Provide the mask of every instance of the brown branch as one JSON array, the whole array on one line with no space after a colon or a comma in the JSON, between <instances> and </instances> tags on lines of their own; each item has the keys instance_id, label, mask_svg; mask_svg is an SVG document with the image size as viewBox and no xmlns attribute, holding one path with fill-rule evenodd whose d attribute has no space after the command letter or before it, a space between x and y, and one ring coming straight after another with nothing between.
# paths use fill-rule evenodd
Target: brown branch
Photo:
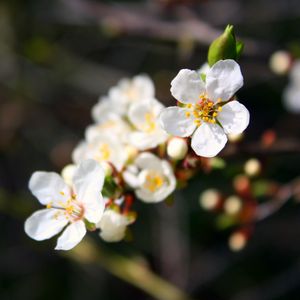
<instances>
[{"instance_id":1,"label":"brown branch","mask_svg":"<svg viewBox=\"0 0 300 300\"><path fill-rule=\"evenodd\" d=\"M256 212L254 217L255 221L260 221L268 217L273 214L277 211L294 195L299 195L300 193L300 178L296 178L291 182L280 187L273 198L267 202L259 205L256 210Z\"/></svg>"},{"instance_id":2,"label":"brown branch","mask_svg":"<svg viewBox=\"0 0 300 300\"><path fill-rule=\"evenodd\" d=\"M178 288L152 272L142 262L131 259L115 254L109 253L100 248L93 240L86 237L82 242L71 251L61 252L62 255L76 261L81 264L90 264L102 266L112 274L151 295L154 299L163 300L192 300L191 298Z\"/></svg>"},{"instance_id":3,"label":"brown branch","mask_svg":"<svg viewBox=\"0 0 300 300\"><path fill-rule=\"evenodd\" d=\"M214 39L223 32L217 29L207 23L199 19L196 14L185 6L180 6L172 12L176 20L170 20L164 19L156 12L151 12L144 6L135 7L126 5L110 5L103 3L89 1L75 0L63 0L68 12L73 11L76 18L74 21L79 22L84 23L88 20L97 21L102 27L110 29L121 34L136 35L140 36L174 41L191 40L197 43L208 46ZM244 54L249 55L253 55L257 56L266 55L270 53L274 50L274 46L267 43L247 38L240 37L245 44ZM60 18L64 18L64 14L61 14Z\"/></svg>"},{"instance_id":4,"label":"brown branch","mask_svg":"<svg viewBox=\"0 0 300 300\"><path fill-rule=\"evenodd\" d=\"M229 158L235 156L253 156L274 155L291 154L300 155L300 142L296 139L290 140L278 140L271 146L266 147L260 142L249 143L241 144L228 144L220 154L220 157Z\"/></svg>"}]
</instances>

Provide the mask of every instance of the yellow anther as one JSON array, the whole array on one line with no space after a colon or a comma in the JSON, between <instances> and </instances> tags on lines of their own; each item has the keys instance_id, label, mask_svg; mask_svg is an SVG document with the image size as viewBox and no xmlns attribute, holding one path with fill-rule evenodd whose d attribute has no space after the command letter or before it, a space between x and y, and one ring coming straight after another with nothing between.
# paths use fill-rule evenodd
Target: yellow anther
<instances>
[{"instance_id":1,"label":"yellow anther","mask_svg":"<svg viewBox=\"0 0 300 300\"><path fill-rule=\"evenodd\" d=\"M222 106L219 106L218 109L218 111L222 111Z\"/></svg>"},{"instance_id":2,"label":"yellow anther","mask_svg":"<svg viewBox=\"0 0 300 300\"><path fill-rule=\"evenodd\" d=\"M215 112L213 113L213 117L215 117L219 114L216 112Z\"/></svg>"},{"instance_id":3,"label":"yellow anther","mask_svg":"<svg viewBox=\"0 0 300 300\"><path fill-rule=\"evenodd\" d=\"M144 184L144 188L148 189L149 191L154 192L160 188L163 184L164 182L164 178L159 174L155 172L150 172L146 177L146 181Z\"/></svg>"},{"instance_id":4,"label":"yellow anther","mask_svg":"<svg viewBox=\"0 0 300 300\"><path fill-rule=\"evenodd\" d=\"M52 202L49 202L46 206L47 210L48 209L52 208Z\"/></svg>"},{"instance_id":5,"label":"yellow anther","mask_svg":"<svg viewBox=\"0 0 300 300\"><path fill-rule=\"evenodd\" d=\"M188 118L192 115L191 114L188 110L188 112L185 112L186 117Z\"/></svg>"},{"instance_id":6,"label":"yellow anther","mask_svg":"<svg viewBox=\"0 0 300 300\"><path fill-rule=\"evenodd\" d=\"M145 114L145 122L144 131L149 133L152 132L156 129L156 125L155 118L154 114L150 112L149 112Z\"/></svg>"},{"instance_id":7,"label":"yellow anther","mask_svg":"<svg viewBox=\"0 0 300 300\"><path fill-rule=\"evenodd\" d=\"M192 109L192 104L187 104L186 107L190 109L191 107Z\"/></svg>"},{"instance_id":8,"label":"yellow anther","mask_svg":"<svg viewBox=\"0 0 300 300\"><path fill-rule=\"evenodd\" d=\"M213 103L212 102L208 102L207 106L210 107L214 106L213 105Z\"/></svg>"},{"instance_id":9,"label":"yellow anther","mask_svg":"<svg viewBox=\"0 0 300 300\"><path fill-rule=\"evenodd\" d=\"M222 102L222 98L218 98L217 101L218 102Z\"/></svg>"},{"instance_id":10,"label":"yellow anther","mask_svg":"<svg viewBox=\"0 0 300 300\"><path fill-rule=\"evenodd\" d=\"M111 154L111 150L108 144L104 143L100 145L99 150L101 154L99 158L101 159L99 160L103 160L106 161L110 158Z\"/></svg>"},{"instance_id":11,"label":"yellow anther","mask_svg":"<svg viewBox=\"0 0 300 300\"><path fill-rule=\"evenodd\" d=\"M63 196L66 194L62 191L60 191L60 194Z\"/></svg>"}]
</instances>

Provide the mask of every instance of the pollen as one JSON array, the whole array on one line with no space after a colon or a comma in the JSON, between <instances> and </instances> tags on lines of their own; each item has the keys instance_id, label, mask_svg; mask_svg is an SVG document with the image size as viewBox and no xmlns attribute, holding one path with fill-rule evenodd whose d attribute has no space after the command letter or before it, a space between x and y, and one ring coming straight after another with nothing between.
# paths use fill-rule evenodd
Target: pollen
<instances>
[{"instance_id":1,"label":"pollen","mask_svg":"<svg viewBox=\"0 0 300 300\"><path fill-rule=\"evenodd\" d=\"M149 133L153 132L156 128L155 116L154 115L152 112L149 112L145 114L145 123L143 127L144 127L143 130L144 131L148 133Z\"/></svg>"},{"instance_id":2,"label":"pollen","mask_svg":"<svg viewBox=\"0 0 300 300\"><path fill-rule=\"evenodd\" d=\"M165 181L163 176L157 172L153 171L152 171L148 173L145 179L145 184L144 182L143 187L151 192L154 192L161 188Z\"/></svg>"},{"instance_id":3,"label":"pollen","mask_svg":"<svg viewBox=\"0 0 300 300\"><path fill-rule=\"evenodd\" d=\"M104 143L102 143L99 148L100 156L99 154L99 159L105 161L109 160L109 159L111 155L111 150L108 144Z\"/></svg>"},{"instance_id":4,"label":"pollen","mask_svg":"<svg viewBox=\"0 0 300 300\"><path fill-rule=\"evenodd\" d=\"M185 112L186 117L189 118L191 116L191 112L187 111L188 112Z\"/></svg>"},{"instance_id":5,"label":"pollen","mask_svg":"<svg viewBox=\"0 0 300 300\"><path fill-rule=\"evenodd\" d=\"M208 98L207 94L202 94L198 96L200 100L195 104L188 104L185 106L191 110L191 112L187 112L185 113L186 117L189 117L192 113L194 117L195 117L194 123L198 126L202 125L202 121L213 124L217 123L217 119L218 114L222 109L221 105L220 104L216 104ZM218 97L218 102L219 102L223 99L219 98Z\"/></svg>"}]
</instances>

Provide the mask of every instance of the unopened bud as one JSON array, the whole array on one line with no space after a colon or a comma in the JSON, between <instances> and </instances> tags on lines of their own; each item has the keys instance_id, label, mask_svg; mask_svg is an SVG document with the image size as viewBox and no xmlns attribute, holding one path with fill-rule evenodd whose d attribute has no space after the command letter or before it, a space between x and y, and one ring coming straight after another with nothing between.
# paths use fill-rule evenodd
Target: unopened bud
<instances>
[{"instance_id":1,"label":"unopened bud","mask_svg":"<svg viewBox=\"0 0 300 300\"><path fill-rule=\"evenodd\" d=\"M234 215L241 211L242 206L242 203L240 198L236 196L231 196L227 198L224 203L224 210L227 214L232 215Z\"/></svg>"},{"instance_id":2,"label":"unopened bud","mask_svg":"<svg viewBox=\"0 0 300 300\"><path fill-rule=\"evenodd\" d=\"M167 153L169 157L175 160L179 160L183 159L186 155L188 151L188 146L186 140L181 138L175 137L169 140L167 147Z\"/></svg>"},{"instance_id":3,"label":"unopened bud","mask_svg":"<svg viewBox=\"0 0 300 300\"><path fill-rule=\"evenodd\" d=\"M217 190L213 189L208 189L202 193L199 198L200 205L205 209L208 210L212 210L216 208L219 203L221 196L220 198L220 194Z\"/></svg>"},{"instance_id":4,"label":"unopened bud","mask_svg":"<svg viewBox=\"0 0 300 300\"><path fill-rule=\"evenodd\" d=\"M292 58L291 60L291 56L287 51L279 50L281 51L277 51L271 55L269 63L270 68L275 74L282 75L286 74L289 70L291 66Z\"/></svg>"},{"instance_id":5,"label":"unopened bud","mask_svg":"<svg viewBox=\"0 0 300 300\"><path fill-rule=\"evenodd\" d=\"M256 176L261 172L261 164L259 160L254 158L252 158L247 161L244 166L244 170L247 175L251 177Z\"/></svg>"},{"instance_id":6,"label":"unopened bud","mask_svg":"<svg viewBox=\"0 0 300 300\"><path fill-rule=\"evenodd\" d=\"M246 246L247 240L247 239L244 233L240 232L234 232L230 237L228 242L229 246L232 251L236 251L236 252L241 250Z\"/></svg>"},{"instance_id":7,"label":"unopened bud","mask_svg":"<svg viewBox=\"0 0 300 300\"><path fill-rule=\"evenodd\" d=\"M243 47L242 43L236 41L234 33L234 29L232 25L227 25L222 35L221 35L216 39L213 41L209 48L208 55L208 63L211 67L213 65L220 60L228 59L232 59L237 60L240 55L242 51Z\"/></svg>"},{"instance_id":8,"label":"unopened bud","mask_svg":"<svg viewBox=\"0 0 300 300\"><path fill-rule=\"evenodd\" d=\"M62 177L66 183L70 186L72 185L72 183L74 172L76 168L76 165L72 164L68 164L70 165L67 165L62 169L61 174Z\"/></svg>"}]
</instances>

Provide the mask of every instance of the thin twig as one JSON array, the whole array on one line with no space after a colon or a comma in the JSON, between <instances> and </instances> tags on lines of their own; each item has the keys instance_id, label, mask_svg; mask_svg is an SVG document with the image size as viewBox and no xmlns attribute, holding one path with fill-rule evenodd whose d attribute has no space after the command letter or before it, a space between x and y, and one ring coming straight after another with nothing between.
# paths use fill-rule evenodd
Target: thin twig
<instances>
[{"instance_id":1,"label":"thin twig","mask_svg":"<svg viewBox=\"0 0 300 300\"><path fill-rule=\"evenodd\" d=\"M191 300L191 298L178 288L155 274L140 262L115 254L106 252L97 245L90 238L85 238L79 245L72 250L67 252L62 252L62 255L76 261L81 264L95 264L103 267L112 274L149 294L154 298L158 300Z\"/></svg>"}]
</instances>

